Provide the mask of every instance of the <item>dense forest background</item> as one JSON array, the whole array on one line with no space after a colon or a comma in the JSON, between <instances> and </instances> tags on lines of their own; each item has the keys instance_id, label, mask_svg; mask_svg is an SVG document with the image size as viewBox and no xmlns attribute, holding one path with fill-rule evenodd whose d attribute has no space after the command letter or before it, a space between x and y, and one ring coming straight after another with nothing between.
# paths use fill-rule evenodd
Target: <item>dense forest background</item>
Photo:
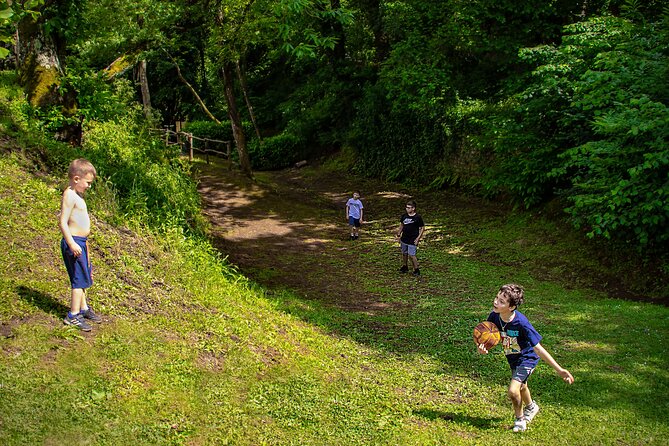
<instances>
[{"instance_id":1,"label":"dense forest background","mask_svg":"<svg viewBox=\"0 0 669 446\"><path fill-rule=\"evenodd\" d=\"M168 203L177 186L138 185L131 169L154 170L158 179L165 149L150 139L147 129L185 121L187 130L199 136L235 140L239 165L250 176L253 169L279 169L302 159L335 155L344 167L355 173L432 188L455 186L530 208L539 207L563 215L588 237L603 238L644 255L662 258L669 243L669 8L664 0L459 1L455 0L172 0L31 0L0 2L1 68L17 70L33 107L28 112L59 138L82 146L104 174L115 175L116 192L134 206L143 206L158 220L170 219L192 230L197 202L176 210ZM118 153L149 160L141 168ZM144 192L149 187L166 189L162 196ZM109 138L116 140L114 151L108 150Z\"/></svg>"}]
</instances>

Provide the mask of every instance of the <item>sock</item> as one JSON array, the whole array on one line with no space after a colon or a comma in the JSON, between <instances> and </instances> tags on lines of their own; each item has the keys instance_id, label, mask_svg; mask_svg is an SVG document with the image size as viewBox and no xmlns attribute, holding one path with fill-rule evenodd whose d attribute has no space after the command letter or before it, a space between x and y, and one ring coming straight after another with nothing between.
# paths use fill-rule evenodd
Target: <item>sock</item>
<instances>
[{"instance_id":1,"label":"sock","mask_svg":"<svg viewBox=\"0 0 669 446\"><path fill-rule=\"evenodd\" d=\"M73 318L77 316L80 313L76 313L74 314L69 311L68 312L68 316L69 318Z\"/></svg>"}]
</instances>

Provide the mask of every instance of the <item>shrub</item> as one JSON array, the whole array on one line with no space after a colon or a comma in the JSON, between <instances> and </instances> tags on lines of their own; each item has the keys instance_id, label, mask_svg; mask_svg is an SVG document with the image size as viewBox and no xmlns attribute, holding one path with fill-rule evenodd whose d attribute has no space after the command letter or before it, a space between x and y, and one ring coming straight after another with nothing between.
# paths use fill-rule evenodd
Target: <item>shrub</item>
<instances>
[{"instance_id":1,"label":"shrub","mask_svg":"<svg viewBox=\"0 0 669 446\"><path fill-rule=\"evenodd\" d=\"M224 121L219 124L212 121L191 121L186 123L183 130L190 133L200 138L205 138L223 141L233 141L232 129L229 121Z\"/></svg>"},{"instance_id":2,"label":"shrub","mask_svg":"<svg viewBox=\"0 0 669 446\"><path fill-rule=\"evenodd\" d=\"M119 122L91 122L85 128L83 149L85 154L95 165L100 175L111 182L126 218L132 219L155 228L179 227L184 230L198 233L203 229L203 222L199 209L199 198L195 184L189 176L188 165L179 161L178 153L175 149L165 147L162 142L151 138L140 127L130 120L119 119Z\"/></svg>"},{"instance_id":3,"label":"shrub","mask_svg":"<svg viewBox=\"0 0 669 446\"><path fill-rule=\"evenodd\" d=\"M255 139L249 143L249 153L253 167L260 170L282 169L289 166L305 156L305 143L300 137L288 132L283 133L264 139L261 144Z\"/></svg>"}]
</instances>

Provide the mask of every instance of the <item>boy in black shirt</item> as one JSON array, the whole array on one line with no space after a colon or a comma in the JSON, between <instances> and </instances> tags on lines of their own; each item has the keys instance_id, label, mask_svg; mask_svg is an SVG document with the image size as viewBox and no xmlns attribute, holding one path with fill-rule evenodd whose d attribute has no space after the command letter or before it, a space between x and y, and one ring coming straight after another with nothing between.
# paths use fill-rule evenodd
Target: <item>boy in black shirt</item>
<instances>
[{"instance_id":1,"label":"boy in black shirt","mask_svg":"<svg viewBox=\"0 0 669 446\"><path fill-rule=\"evenodd\" d=\"M417 245L423 236L425 226L422 217L416 213L416 202L412 200L406 203L406 213L403 214L400 220L400 226L395 236L400 239L400 245L403 258L402 266L400 272L408 272L408 259L410 259L414 270L412 275L419 276L420 272L418 262L416 256Z\"/></svg>"}]
</instances>

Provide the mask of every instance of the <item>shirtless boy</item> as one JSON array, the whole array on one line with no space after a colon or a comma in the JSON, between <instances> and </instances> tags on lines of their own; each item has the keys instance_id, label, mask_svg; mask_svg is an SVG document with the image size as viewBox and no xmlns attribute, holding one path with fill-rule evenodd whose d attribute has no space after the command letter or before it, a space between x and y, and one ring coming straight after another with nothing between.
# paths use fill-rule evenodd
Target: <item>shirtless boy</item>
<instances>
[{"instance_id":1,"label":"shirtless boy","mask_svg":"<svg viewBox=\"0 0 669 446\"><path fill-rule=\"evenodd\" d=\"M83 196L96 177L95 167L86 159L77 159L71 162L68 172L69 185L63 192L59 224L63 237L61 241L61 251L71 284L71 308L64 320L65 324L74 326L84 331L90 331L92 326L86 321L101 322L101 318L95 314L88 305L86 297L86 291L93 283L87 239L90 232L90 220Z\"/></svg>"}]
</instances>

